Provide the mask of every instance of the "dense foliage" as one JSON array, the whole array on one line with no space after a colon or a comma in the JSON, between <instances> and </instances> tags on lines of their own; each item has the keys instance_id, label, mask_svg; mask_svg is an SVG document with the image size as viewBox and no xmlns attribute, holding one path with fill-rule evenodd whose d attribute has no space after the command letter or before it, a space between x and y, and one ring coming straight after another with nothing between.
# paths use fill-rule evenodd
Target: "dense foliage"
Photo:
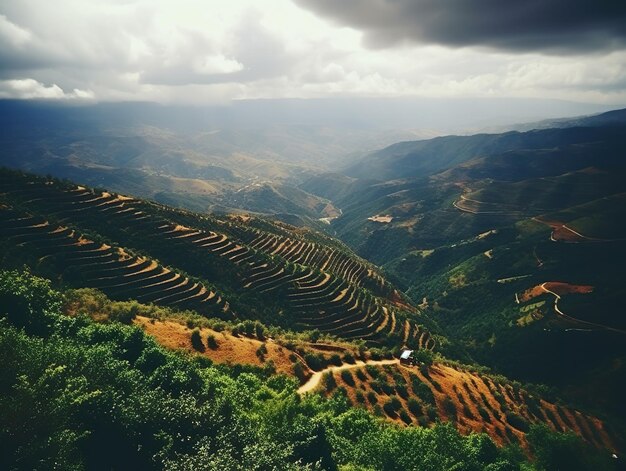
<instances>
[{"instance_id":1,"label":"dense foliage","mask_svg":"<svg viewBox=\"0 0 626 471\"><path fill-rule=\"evenodd\" d=\"M282 376L269 376L266 371L237 369L213 365L205 359L168 352L137 328L116 322L97 323L82 315L70 317L60 313L64 298L45 280L17 272L0 272L0 421L0 469L260 469L342 469L437 470L452 469L475 470L551 469L565 458L571 463L571 450L585 451L573 436L562 436L543 429L535 432L536 440L530 440L539 465L537 469L525 462L522 454L514 449L498 450L486 435L460 436L451 425L438 425L433 428L400 427L384 423L363 410L350 408L344 396L336 394L329 400L316 396L300 399L295 392L295 380ZM566 469L594 469L588 459Z\"/></svg>"}]
</instances>

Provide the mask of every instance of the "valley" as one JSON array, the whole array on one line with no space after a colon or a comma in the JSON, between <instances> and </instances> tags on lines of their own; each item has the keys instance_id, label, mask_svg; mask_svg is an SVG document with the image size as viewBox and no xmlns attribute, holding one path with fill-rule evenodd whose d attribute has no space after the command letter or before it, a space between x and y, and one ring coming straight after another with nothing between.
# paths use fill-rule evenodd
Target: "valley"
<instances>
[{"instance_id":1,"label":"valley","mask_svg":"<svg viewBox=\"0 0 626 471\"><path fill-rule=\"evenodd\" d=\"M626 471L626 93L626 2L366 0L183 1L161 0L0 0L0 471Z\"/></svg>"},{"instance_id":2,"label":"valley","mask_svg":"<svg viewBox=\"0 0 626 471\"><path fill-rule=\"evenodd\" d=\"M626 325L620 314L624 290L620 276L626 248L622 225L625 205L623 114L611 114L611 126L567 127L492 135L439 137L428 141L406 142L361 157L357 165L316 168L280 164L282 177L214 169L217 180L204 174L145 168L160 160L146 155L144 163L120 171L121 149L114 166L83 148L93 161L86 166L71 158L57 167L43 167L39 175L7 168L0 170L0 262L3 270L23 270L48 279L66 298L63 314L79 320L83 314L97 325L130 324L168 351L230 371L292 381L284 390L303 401L343 401L347 410L360 409L390 427L438 429L444 421L463 437L484 434L502 450L519 449L522 456L532 456L542 433L563 434L604 453L623 451L626 423L620 392L626 384L624 339ZM414 350L416 366L401 364L397 357L406 349ZM242 172L250 159L235 159ZM58 179L43 172L79 180Z\"/></svg>"}]
</instances>

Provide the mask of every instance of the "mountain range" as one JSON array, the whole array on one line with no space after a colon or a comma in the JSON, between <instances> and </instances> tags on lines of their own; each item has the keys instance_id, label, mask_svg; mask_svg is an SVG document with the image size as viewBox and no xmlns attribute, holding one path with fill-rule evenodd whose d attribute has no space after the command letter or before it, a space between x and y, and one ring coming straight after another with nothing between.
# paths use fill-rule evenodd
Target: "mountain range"
<instances>
[{"instance_id":1,"label":"mountain range","mask_svg":"<svg viewBox=\"0 0 626 471\"><path fill-rule=\"evenodd\" d=\"M0 263L9 279L25 268L65 294L67 313L88 312L94 322L130 321L167 348L181 348L231 368L233 363L264 364L267 355L280 373L297 378L301 397L311 389L402 425L433 426L438 419L450 421L461 434L484 431L499 446L519 446L532 455L539 423L559 433L570 431L595 448L617 452L624 448L626 417L621 391L626 387L622 274L626 251L623 223L626 214L626 110L512 126L507 132L451 136L400 142L371 151L380 137L355 128L345 138L318 125L242 129L166 129L137 115L132 125L78 109L65 115L53 108L41 115L10 102L1 104L17 111L1 132L0 211ZM395 358L405 349L414 350L417 366L401 365ZM251 359L232 350L258 348ZM6 298L22 307L16 293ZM27 335L37 331L26 323Z\"/></svg>"}]
</instances>

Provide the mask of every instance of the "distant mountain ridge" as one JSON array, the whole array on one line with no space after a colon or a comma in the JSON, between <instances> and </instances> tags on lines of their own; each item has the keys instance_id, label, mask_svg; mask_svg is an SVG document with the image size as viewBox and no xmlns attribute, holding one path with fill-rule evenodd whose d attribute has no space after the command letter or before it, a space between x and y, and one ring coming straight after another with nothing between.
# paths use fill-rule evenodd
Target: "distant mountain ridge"
<instances>
[{"instance_id":1,"label":"distant mountain ridge","mask_svg":"<svg viewBox=\"0 0 626 471\"><path fill-rule=\"evenodd\" d=\"M547 149L599 140L620 143L624 132L626 110L618 111L572 121L570 122L577 127L566 126L559 128L540 129L523 132L512 131L501 134L481 134L469 136L446 136L428 140L401 142L367 155L357 162L346 168L343 173L351 177L360 178L375 178L382 181L395 179L427 176L474 158L522 149L530 150Z\"/></svg>"},{"instance_id":2,"label":"distant mountain ridge","mask_svg":"<svg viewBox=\"0 0 626 471\"><path fill-rule=\"evenodd\" d=\"M513 377L556 385L581 400L592 396L619 417L626 418L626 409L614 392L626 387L626 354L623 343L626 327L619 313L623 311L624 287L620 275L626 255L626 234L622 225L626 217L626 109L598 115L558 121L559 127L468 136L448 136L427 140L398 143L365 156L362 161L347 168L343 174L321 174L303 184L307 191L328 197L343 213L331 222L330 230L362 256L382 266L385 274L439 324L447 335L464 345L475 359ZM550 291L553 285L562 291Z\"/></svg>"}]
</instances>

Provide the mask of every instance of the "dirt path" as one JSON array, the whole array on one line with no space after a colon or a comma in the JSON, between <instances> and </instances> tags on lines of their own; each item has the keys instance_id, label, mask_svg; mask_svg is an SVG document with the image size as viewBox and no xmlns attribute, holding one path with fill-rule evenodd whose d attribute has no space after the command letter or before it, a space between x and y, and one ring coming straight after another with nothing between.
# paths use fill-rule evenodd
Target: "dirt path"
<instances>
[{"instance_id":1,"label":"dirt path","mask_svg":"<svg viewBox=\"0 0 626 471\"><path fill-rule=\"evenodd\" d=\"M365 362L357 360L355 364L346 364L339 366L333 366L314 373L305 384L300 387L297 392L301 395L315 390L324 374L328 372L334 372L351 369L359 368L368 365L386 365L399 364L399 359L394 359L392 360L369 360Z\"/></svg>"},{"instance_id":2,"label":"dirt path","mask_svg":"<svg viewBox=\"0 0 626 471\"><path fill-rule=\"evenodd\" d=\"M565 224L557 221L550 221L544 220L539 217L533 217L532 220L547 225L552 228L550 239L553 242L562 242L560 241L571 243L590 242L603 243L624 241L626 238L617 238L613 239L599 238L587 236L571 228Z\"/></svg>"},{"instance_id":3,"label":"dirt path","mask_svg":"<svg viewBox=\"0 0 626 471\"><path fill-rule=\"evenodd\" d=\"M492 202L486 202L468 198L463 195L460 195L460 199L453 202L453 207L461 211L476 215L483 214L488 214L506 216L510 216L527 217L528 213L521 210L511 209L497 209L505 204ZM475 203L482 205L488 205L495 206L495 208L491 210L476 210L461 206L464 201Z\"/></svg>"},{"instance_id":4,"label":"dirt path","mask_svg":"<svg viewBox=\"0 0 626 471\"><path fill-rule=\"evenodd\" d=\"M558 306L558 302L561 298L561 296L545 287L546 283L542 283L541 288L547 293L552 294L555 298L554 305L554 309L557 314L558 315L569 321L593 327L623 334L626 334L626 330L619 329L600 324L598 324L574 318L564 313L560 310Z\"/></svg>"}]
</instances>

